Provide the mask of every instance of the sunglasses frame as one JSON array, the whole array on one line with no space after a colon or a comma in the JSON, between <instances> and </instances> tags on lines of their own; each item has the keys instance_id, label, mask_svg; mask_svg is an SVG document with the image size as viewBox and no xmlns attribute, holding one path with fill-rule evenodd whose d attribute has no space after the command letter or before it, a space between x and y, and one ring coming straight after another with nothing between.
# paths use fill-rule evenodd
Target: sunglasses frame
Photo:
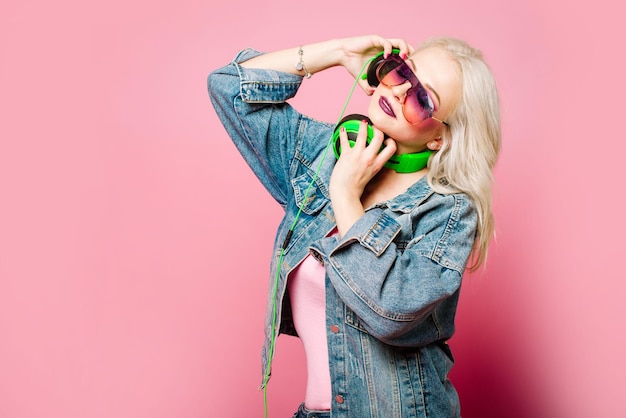
<instances>
[{"instance_id":1,"label":"sunglasses frame","mask_svg":"<svg viewBox=\"0 0 626 418\"><path fill-rule=\"evenodd\" d=\"M418 94L420 89L427 95L430 97L427 90L419 80L409 65L397 55L391 54L377 65L376 70L376 77L380 84L382 84L387 87L393 87L404 84L389 85L382 81L387 75L393 71L397 71L399 67L404 66L408 70L409 78L404 76L407 72L406 70L399 74L404 80L404 82L408 82L412 85L405 94L405 100L402 104L403 111L405 119L413 125L419 125L429 118L448 126L450 125L445 121L437 118L432 115L436 108L428 109L421 104L418 98ZM411 94L415 95L415 101L428 116L417 122L410 122L406 116L405 110L406 98ZM380 71L383 66L391 62L398 64L384 76L380 78Z\"/></svg>"}]
</instances>

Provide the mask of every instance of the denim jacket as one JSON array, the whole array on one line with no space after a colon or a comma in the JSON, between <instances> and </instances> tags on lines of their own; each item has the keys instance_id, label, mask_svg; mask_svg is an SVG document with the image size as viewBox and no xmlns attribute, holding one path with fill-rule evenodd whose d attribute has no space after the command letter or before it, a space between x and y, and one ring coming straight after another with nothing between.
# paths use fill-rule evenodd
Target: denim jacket
<instances>
[{"instance_id":1,"label":"denim jacket","mask_svg":"<svg viewBox=\"0 0 626 418\"><path fill-rule=\"evenodd\" d=\"M327 340L332 392L331 416L346 418L460 417L458 396L447 376L453 362L447 341L454 333L454 320L462 277L475 237L478 215L471 200L464 194L440 194L433 191L424 177L399 196L366 209L365 213L343 237L327 236L336 226L328 189L329 179L336 160L332 152L324 152L335 125L318 121L297 112L286 100L295 96L303 77L271 70L245 69L238 64L261 53L248 49L239 53L233 62L212 72L208 78L209 95L217 114L235 145L266 189L285 210L285 215L278 228L270 275L271 281L265 325L266 338L262 353L263 371L268 361L275 278L280 249L300 207L301 212L283 256L275 296L278 320L275 332L295 335L286 288L288 274L310 253L325 266Z\"/></svg>"}]
</instances>

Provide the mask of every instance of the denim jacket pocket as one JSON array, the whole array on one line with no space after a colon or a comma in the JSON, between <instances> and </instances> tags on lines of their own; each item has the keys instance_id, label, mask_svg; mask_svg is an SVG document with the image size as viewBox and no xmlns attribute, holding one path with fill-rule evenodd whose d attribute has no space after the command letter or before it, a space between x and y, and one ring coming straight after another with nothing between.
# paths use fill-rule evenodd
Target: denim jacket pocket
<instances>
[{"instance_id":1,"label":"denim jacket pocket","mask_svg":"<svg viewBox=\"0 0 626 418\"><path fill-rule=\"evenodd\" d=\"M291 181L294 192L294 197L297 207L302 209L302 212L311 215L318 213L325 205L328 201L326 188L324 184L320 182L318 177L314 182L313 176L308 169L304 173L292 179Z\"/></svg>"}]
</instances>

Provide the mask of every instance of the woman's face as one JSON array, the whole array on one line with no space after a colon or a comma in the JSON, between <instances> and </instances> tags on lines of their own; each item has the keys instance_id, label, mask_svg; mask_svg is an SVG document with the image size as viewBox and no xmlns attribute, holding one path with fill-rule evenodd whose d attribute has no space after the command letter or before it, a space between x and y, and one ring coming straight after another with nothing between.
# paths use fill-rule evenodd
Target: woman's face
<instances>
[{"instance_id":1,"label":"woman's face","mask_svg":"<svg viewBox=\"0 0 626 418\"><path fill-rule=\"evenodd\" d=\"M406 120L403 113L403 105L406 92L411 86L409 81L401 85L390 87L380 84L373 93L368 110L368 115L374 126L382 131L395 140L398 147L397 153L417 152L426 149L428 142L439 138L442 127L441 122L430 118L417 125L413 125ZM433 117L445 121L454 110L461 97L462 83L458 66L446 52L436 47L432 47L417 52L406 60L407 64L411 67L419 80L426 89L434 105Z\"/></svg>"}]
</instances>

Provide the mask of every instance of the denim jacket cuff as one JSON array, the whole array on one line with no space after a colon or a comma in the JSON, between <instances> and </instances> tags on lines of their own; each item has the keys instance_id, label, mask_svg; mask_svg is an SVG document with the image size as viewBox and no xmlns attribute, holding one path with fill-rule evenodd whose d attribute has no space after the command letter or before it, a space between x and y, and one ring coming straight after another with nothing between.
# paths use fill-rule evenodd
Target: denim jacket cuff
<instances>
[{"instance_id":1,"label":"denim jacket cuff","mask_svg":"<svg viewBox=\"0 0 626 418\"><path fill-rule=\"evenodd\" d=\"M244 68L239 64L257 56L262 55L262 53L253 49L245 49L237 54L233 62L239 74L240 80L241 97L244 102L251 103L281 103L295 96L303 80L302 76L274 70L250 68Z\"/></svg>"}]
</instances>

